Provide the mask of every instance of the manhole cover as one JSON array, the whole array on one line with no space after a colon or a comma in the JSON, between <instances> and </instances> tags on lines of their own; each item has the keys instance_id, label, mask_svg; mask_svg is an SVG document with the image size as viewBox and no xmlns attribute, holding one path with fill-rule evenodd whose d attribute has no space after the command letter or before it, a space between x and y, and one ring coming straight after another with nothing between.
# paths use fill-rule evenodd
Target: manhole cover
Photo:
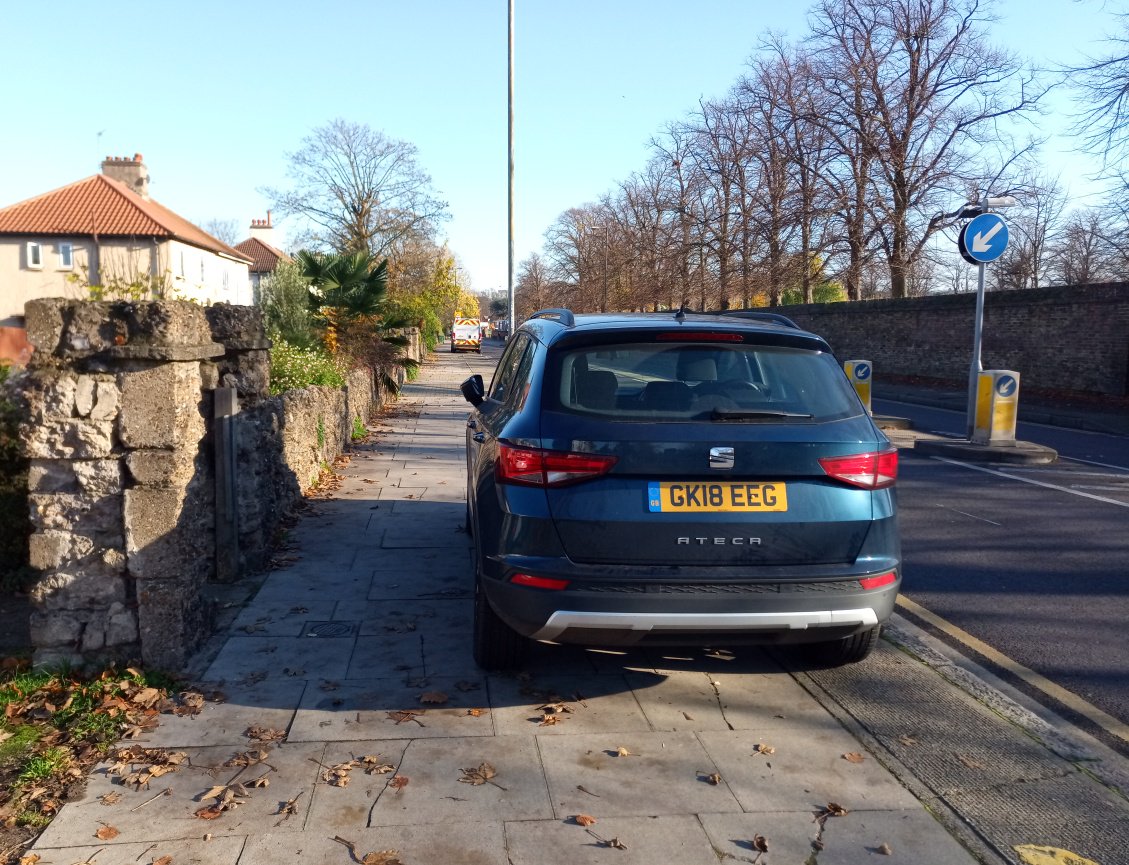
<instances>
[{"instance_id":1,"label":"manhole cover","mask_svg":"<svg viewBox=\"0 0 1129 865\"><path fill-rule=\"evenodd\" d=\"M327 622L313 622L308 624L303 636L312 637L346 637L351 636L355 633L358 623L347 621L331 621Z\"/></svg>"}]
</instances>

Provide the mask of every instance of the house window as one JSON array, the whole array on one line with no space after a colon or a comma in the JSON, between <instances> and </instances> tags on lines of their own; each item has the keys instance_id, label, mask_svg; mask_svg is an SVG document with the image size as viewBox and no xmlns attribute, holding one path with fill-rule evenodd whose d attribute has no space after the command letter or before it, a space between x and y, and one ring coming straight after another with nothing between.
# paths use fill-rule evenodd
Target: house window
<instances>
[{"instance_id":1,"label":"house window","mask_svg":"<svg viewBox=\"0 0 1129 865\"><path fill-rule=\"evenodd\" d=\"M42 247L40 243L32 241L26 243L26 257L27 267L33 269L41 269L43 265L42 254Z\"/></svg>"},{"instance_id":2,"label":"house window","mask_svg":"<svg viewBox=\"0 0 1129 865\"><path fill-rule=\"evenodd\" d=\"M73 244L66 242L58 244L58 260L59 258L58 269L67 270L73 269Z\"/></svg>"}]
</instances>

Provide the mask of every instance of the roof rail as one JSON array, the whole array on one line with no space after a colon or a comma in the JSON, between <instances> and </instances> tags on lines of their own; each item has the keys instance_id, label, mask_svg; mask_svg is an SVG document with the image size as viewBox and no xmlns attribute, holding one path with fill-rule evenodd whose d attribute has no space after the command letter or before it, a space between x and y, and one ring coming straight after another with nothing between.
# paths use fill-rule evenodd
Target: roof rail
<instances>
[{"instance_id":1,"label":"roof rail","mask_svg":"<svg viewBox=\"0 0 1129 865\"><path fill-rule=\"evenodd\" d=\"M573 312L566 308L547 308L535 312L528 318L532 319L548 319L557 321L566 327L575 327L575 318Z\"/></svg>"},{"instance_id":2,"label":"roof rail","mask_svg":"<svg viewBox=\"0 0 1129 865\"><path fill-rule=\"evenodd\" d=\"M728 310L712 313L718 315L758 320L781 325L796 329L802 329L791 319L781 314L756 310L741 309L743 310Z\"/></svg>"}]
</instances>

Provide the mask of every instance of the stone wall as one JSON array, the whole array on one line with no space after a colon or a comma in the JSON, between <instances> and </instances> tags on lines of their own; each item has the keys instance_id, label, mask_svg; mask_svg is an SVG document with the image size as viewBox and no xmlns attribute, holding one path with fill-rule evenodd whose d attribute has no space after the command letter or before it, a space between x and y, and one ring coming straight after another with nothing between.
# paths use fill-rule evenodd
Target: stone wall
<instances>
[{"instance_id":1,"label":"stone wall","mask_svg":"<svg viewBox=\"0 0 1129 865\"><path fill-rule=\"evenodd\" d=\"M1129 282L985 294L982 361L985 369L1011 369L1021 372L1025 394L1129 397ZM894 377L923 379L964 388L972 355L975 303L975 293L907 299L779 307L800 326L826 337L839 359L868 359L874 362L877 380Z\"/></svg>"},{"instance_id":2,"label":"stone wall","mask_svg":"<svg viewBox=\"0 0 1129 865\"><path fill-rule=\"evenodd\" d=\"M376 370L354 370L345 389L317 388L269 396L269 349L256 308L219 305L205 308L187 302L101 303L46 299L27 304L28 336L35 348L21 387L29 415L21 436L30 462L29 501L34 529L30 542L30 564L43 573L33 591L32 640L38 664L139 657L150 666L177 670L207 633L209 614L201 588L217 574L213 400L217 387L234 388L241 406L234 422L238 567L243 573L264 567L282 518L319 471L348 446L355 416L364 420L387 399Z\"/></svg>"}]
</instances>

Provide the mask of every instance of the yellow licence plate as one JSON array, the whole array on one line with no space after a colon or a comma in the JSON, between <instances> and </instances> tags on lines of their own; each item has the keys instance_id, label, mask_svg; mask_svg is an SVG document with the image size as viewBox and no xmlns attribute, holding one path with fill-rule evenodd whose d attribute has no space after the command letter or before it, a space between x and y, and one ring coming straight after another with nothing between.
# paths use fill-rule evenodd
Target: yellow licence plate
<instances>
[{"instance_id":1,"label":"yellow licence plate","mask_svg":"<svg viewBox=\"0 0 1129 865\"><path fill-rule=\"evenodd\" d=\"M707 512L784 512L788 509L786 484L774 482L764 483L732 482L648 482L648 507L650 512L702 513Z\"/></svg>"}]
</instances>

